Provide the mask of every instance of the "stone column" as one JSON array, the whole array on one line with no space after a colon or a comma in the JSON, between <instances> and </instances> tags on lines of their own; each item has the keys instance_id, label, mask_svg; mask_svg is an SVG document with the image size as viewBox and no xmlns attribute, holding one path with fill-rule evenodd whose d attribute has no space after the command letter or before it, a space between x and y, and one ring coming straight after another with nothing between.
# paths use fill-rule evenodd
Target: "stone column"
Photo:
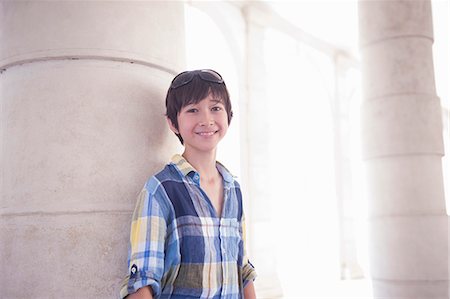
<instances>
[{"instance_id":1,"label":"stone column","mask_svg":"<svg viewBox=\"0 0 450 299\"><path fill-rule=\"evenodd\" d=\"M248 102L244 110L247 114L246 119L247 123L246 150L245 160L248 168L251 172L247 173L247 186L249 195L251 212L247 217L251 221L247 221L251 232L250 241L252 248L252 260L255 264L258 276L255 282L258 298L279 298L282 294L281 286L276 267L276 257L274 251L275 247L272 241L272 208L270 191L266 183L270 181L268 140L269 128L268 117L270 109L267 94L266 71L264 60L265 51L264 44L266 27L264 23L268 21L268 16L264 10L260 9L252 3L243 8L246 21L247 31L246 47L247 51L246 63L248 88L247 93Z\"/></svg>"},{"instance_id":2,"label":"stone column","mask_svg":"<svg viewBox=\"0 0 450 299\"><path fill-rule=\"evenodd\" d=\"M148 177L165 163L177 148L178 142L166 127L164 116L165 93L174 73L184 66L184 14L182 2L95 2L37 2L0 1L0 106L1 134L0 267L3 273L0 279L1 298L117 298L120 282L126 273L126 258L131 216L137 195Z\"/></svg>"},{"instance_id":3,"label":"stone column","mask_svg":"<svg viewBox=\"0 0 450 299\"><path fill-rule=\"evenodd\" d=\"M364 100L362 107L362 138L367 180L367 192L370 216L370 230L371 273L375 298L448 298L448 218L445 207L441 158L444 154L442 135L441 108L435 89L432 53L433 34L430 1L367 1L359 0L359 18Z\"/></svg>"}]
</instances>

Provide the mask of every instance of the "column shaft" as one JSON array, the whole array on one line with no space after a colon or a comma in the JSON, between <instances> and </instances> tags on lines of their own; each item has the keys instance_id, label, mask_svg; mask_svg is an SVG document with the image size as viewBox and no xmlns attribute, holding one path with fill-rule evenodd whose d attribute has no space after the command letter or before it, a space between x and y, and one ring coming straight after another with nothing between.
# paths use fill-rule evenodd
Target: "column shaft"
<instances>
[{"instance_id":1,"label":"column shaft","mask_svg":"<svg viewBox=\"0 0 450 299\"><path fill-rule=\"evenodd\" d=\"M0 35L1 145L1 166L2 176L0 218L0 268L6 271L0 278L1 297L6 298L116 298L118 294L121 280L127 272L126 259L131 216L137 195L148 177L165 163L177 148L178 142L166 127L164 116L165 93L172 77L184 64L183 3L179 2L24 2L13 1L0 3Z\"/></svg>"},{"instance_id":2,"label":"column shaft","mask_svg":"<svg viewBox=\"0 0 450 299\"><path fill-rule=\"evenodd\" d=\"M359 0L359 19L363 74L362 136L367 180L367 192L370 216L370 242L371 272L375 298L448 298L448 217L446 213L441 160L443 152L441 109L435 88L432 53L433 38L431 16L431 2L427 0L419 1L363 1Z\"/></svg>"}]
</instances>

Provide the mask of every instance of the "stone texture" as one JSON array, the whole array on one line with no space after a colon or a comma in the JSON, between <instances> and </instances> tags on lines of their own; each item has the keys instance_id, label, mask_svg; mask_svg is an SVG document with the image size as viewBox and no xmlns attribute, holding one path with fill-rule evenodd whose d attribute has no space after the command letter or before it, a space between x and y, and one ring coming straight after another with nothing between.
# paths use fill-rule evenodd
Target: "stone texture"
<instances>
[{"instance_id":1,"label":"stone texture","mask_svg":"<svg viewBox=\"0 0 450 299\"><path fill-rule=\"evenodd\" d=\"M179 69L183 67L184 59L180 50L183 46L184 38L183 28L184 12L182 3L176 2L150 1L5 1L1 3L0 30L0 64L7 64L22 60L59 56L76 56L116 57L123 60L128 59L141 60L160 68Z\"/></svg>"},{"instance_id":2,"label":"stone texture","mask_svg":"<svg viewBox=\"0 0 450 299\"><path fill-rule=\"evenodd\" d=\"M387 96L374 100L367 100L362 103L361 112L361 116L364 120L361 130L361 138L363 141L363 148L362 150L364 158L384 157L392 155L421 154L429 154L444 155L444 146L442 136L442 129L441 106L438 98L416 93L399 95ZM404 109L407 105L408 109Z\"/></svg>"},{"instance_id":3,"label":"stone texture","mask_svg":"<svg viewBox=\"0 0 450 299\"><path fill-rule=\"evenodd\" d=\"M447 263L442 262L446 261L448 253L447 245L448 235L447 233L448 219L447 215L434 215L425 214L415 216L403 215L384 217L373 217L370 226L371 275L376 279L380 279L396 281L443 281L447 279L448 275Z\"/></svg>"},{"instance_id":4,"label":"stone texture","mask_svg":"<svg viewBox=\"0 0 450 299\"><path fill-rule=\"evenodd\" d=\"M425 298L448 299L448 296L445 295L447 287L447 281L395 281L372 279L372 286L374 290L373 294L374 298L384 298L407 299L421 299ZM400 284L403 287L399 287Z\"/></svg>"},{"instance_id":5,"label":"stone texture","mask_svg":"<svg viewBox=\"0 0 450 299\"><path fill-rule=\"evenodd\" d=\"M116 298L127 267L126 259L131 216L137 195L148 177L165 164L173 153L179 150L178 139L168 130L164 117L165 94L174 73L184 65L184 4L180 2L98 2L94 1L74 2L14 2L0 3L0 29L1 155L0 251L1 267L8 272L0 278L1 298Z\"/></svg>"},{"instance_id":6,"label":"stone texture","mask_svg":"<svg viewBox=\"0 0 450 299\"><path fill-rule=\"evenodd\" d=\"M113 62L87 60L40 62L9 69L3 75L4 92L2 125L3 129L3 163L9 174L4 177L2 199L3 213L45 211L104 210L131 209L135 199L130 190L137 192L147 177L160 167L163 161L168 161L175 140L167 127L164 117L165 88L170 83L171 75L157 70L152 70L143 66Z\"/></svg>"},{"instance_id":7,"label":"stone texture","mask_svg":"<svg viewBox=\"0 0 450 299\"><path fill-rule=\"evenodd\" d=\"M359 0L359 21L362 62L362 72L364 101L362 105L362 154L365 160L370 220L370 265L375 298L448 298L448 278L449 244L448 217L445 206L441 160L443 152L441 109L436 93L432 55L432 44L433 38L430 0L411 1L371 1Z\"/></svg>"},{"instance_id":8,"label":"stone texture","mask_svg":"<svg viewBox=\"0 0 450 299\"><path fill-rule=\"evenodd\" d=\"M0 267L9 274L1 276L0 287L2 291L2 298L35 298L39 299L64 298L117 298L119 283L126 271L126 256L128 243L131 213L101 213L70 213L64 214L38 213L30 215L2 217L0 235Z\"/></svg>"},{"instance_id":9,"label":"stone texture","mask_svg":"<svg viewBox=\"0 0 450 299\"><path fill-rule=\"evenodd\" d=\"M373 159L366 162L366 169L367 183L366 190L370 215L375 217L379 216L400 215L421 215L425 213L434 214L442 213L445 209L445 201L433 200L434 198L444 198L443 189L437 188L430 188L440 177L442 181L442 173L441 158L438 156L420 156L406 155L394 159L388 158Z\"/></svg>"},{"instance_id":10,"label":"stone texture","mask_svg":"<svg viewBox=\"0 0 450 299\"><path fill-rule=\"evenodd\" d=\"M362 49L362 66L365 77L363 81L363 94L366 99L376 99L384 96L404 94L410 95L416 93L431 96L435 96L436 93L432 55L432 41L422 37L406 37L388 40L368 46ZM365 63L366 61L375 63Z\"/></svg>"},{"instance_id":11,"label":"stone texture","mask_svg":"<svg viewBox=\"0 0 450 299\"><path fill-rule=\"evenodd\" d=\"M382 1L364 0L360 0L358 4L360 8L358 12L359 20L360 43L363 47L368 44L399 37L420 36L433 39L433 32L431 14L431 2L427 0L416 0L412 1L408 0Z\"/></svg>"}]
</instances>

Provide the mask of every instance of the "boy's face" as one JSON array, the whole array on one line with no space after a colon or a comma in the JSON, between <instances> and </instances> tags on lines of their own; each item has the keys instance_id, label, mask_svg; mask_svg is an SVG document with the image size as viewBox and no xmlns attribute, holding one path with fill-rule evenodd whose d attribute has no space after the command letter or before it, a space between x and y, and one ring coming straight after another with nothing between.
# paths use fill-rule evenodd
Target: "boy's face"
<instances>
[{"instance_id":1,"label":"boy's face","mask_svg":"<svg viewBox=\"0 0 450 299\"><path fill-rule=\"evenodd\" d=\"M180 134L183 139L186 152L191 150L205 152L215 150L219 141L225 136L228 128L228 117L224 105L216 100L209 94L206 98L195 104L190 104L183 107L177 117L178 123L178 129L168 120L171 130Z\"/></svg>"}]
</instances>

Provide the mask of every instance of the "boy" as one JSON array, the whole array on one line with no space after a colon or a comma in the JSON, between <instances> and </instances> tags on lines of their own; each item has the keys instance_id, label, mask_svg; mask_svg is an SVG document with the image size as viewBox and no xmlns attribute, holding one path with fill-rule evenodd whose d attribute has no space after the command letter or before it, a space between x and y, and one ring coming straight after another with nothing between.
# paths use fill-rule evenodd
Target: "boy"
<instances>
[{"instance_id":1,"label":"boy","mask_svg":"<svg viewBox=\"0 0 450 299\"><path fill-rule=\"evenodd\" d=\"M183 155L175 155L170 163L161 171L148 180L140 194L133 216L130 238L129 262L129 272L121 289L121 298L135 299L140 298L256 298L253 283L256 274L245 253L245 228L240 187L226 168L216 160L216 146L225 135L232 117L231 103L225 83L220 75L212 70L196 70L179 73L173 80L166 95L166 113L168 125L184 146Z\"/></svg>"}]
</instances>

